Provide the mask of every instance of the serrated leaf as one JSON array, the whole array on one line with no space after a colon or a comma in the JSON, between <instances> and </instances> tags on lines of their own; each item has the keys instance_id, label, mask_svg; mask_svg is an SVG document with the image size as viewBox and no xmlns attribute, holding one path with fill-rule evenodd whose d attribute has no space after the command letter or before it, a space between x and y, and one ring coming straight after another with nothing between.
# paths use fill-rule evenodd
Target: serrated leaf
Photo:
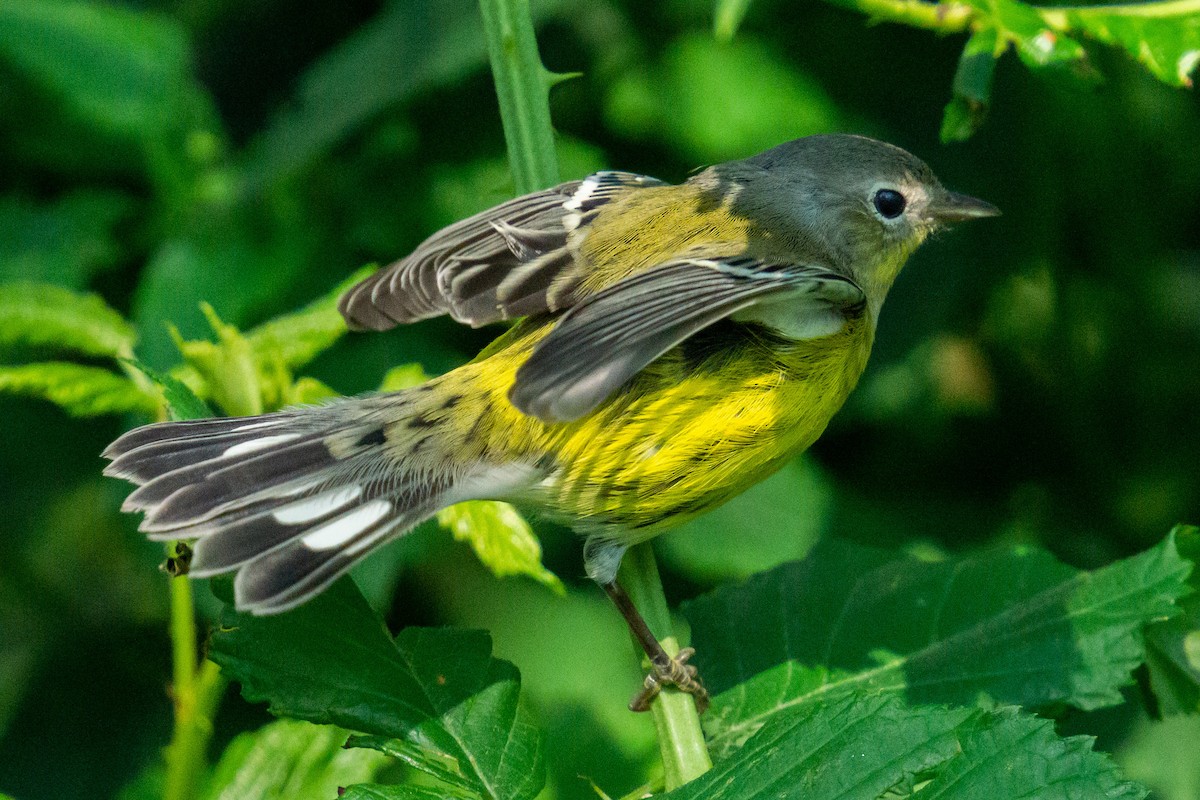
<instances>
[{"instance_id":1,"label":"serrated leaf","mask_svg":"<svg viewBox=\"0 0 1200 800\"><path fill-rule=\"evenodd\" d=\"M290 371L306 364L337 341L347 330L346 323L337 309L338 300L345 291L375 271L376 267L372 266L358 270L329 293L297 311L277 317L251 330L245 334L256 356L261 360L276 359Z\"/></svg>"},{"instance_id":2,"label":"serrated leaf","mask_svg":"<svg viewBox=\"0 0 1200 800\"><path fill-rule=\"evenodd\" d=\"M520 702L518 674L512 664L492 658L490 638L483 632L407 628L393 640L351 581L345 578L313 600L286 614L263 618L240 614L227 607L211 642L210 655L229 676L240 681L247 700L269 702L272 713L318 723L333 724L364 733L409 741L440 765L448 757L456 761L462 774L486 798L531 798L543 788L545 770L540 736Z\"/></svg>"},{"instance_id":3,"label":"serrated leaf","mask_svg":"<svg viewBox=\"0 0 1200 800\"><path fill-rule=\"evenodd\" d=\"M190 54L183 28L167 18L110 5L59 0L40 0L36 2L8 2L0 4L0 52L27 75L69 103L76 112L99 127L134 138L176 124L190 84Z\"/></svg>"},{"instance_id":4,"label":"serrated leaf","mask_svg":"<svg viewBox=\"0 0 1200 800\"><path fill-rule=\"evenodd\" d=\"M995 28L983 28L970 37L960 58L953 82L953 98L945 109L940 137L943 142L964 141L976 132L982 125L987 113L993 76L997 58L998 36Z\"/></svg>"},{"instance_id":5,"label":"serrated leaf","mask_svg":"<svg viewBox=\"0 0 1200 800\"><path fill-rule=\"evenodd\" d=\"M336 727L317 725L295 720L277 720L253 732L240 734L225 749L208 782L208 791L200 796L206 800L326 800L337 796L339 788L352 783L371 780L388 761L383 755L363 750L348 750L344 748L348 733Z\"/></svg>"},{"instance_id":6,"label":"serrated leaf","mask_svg":"<svg viewBox=\"0 0 1200 800\"><path fill-rule=\"evenodd\" d=\"M169 418L173 420L184 420L208 418L214 416L212 410L182 381L171 375L159 372L133 358L126 362L141 372L160 389L166 404Z\"/></svg>"},{"instance_id":7,"label":"serrated leaf","mask_svg":"<svg viewBox=\"0 0 1200 800\"><path fill-rule=\"evenodd\" d=\"M149 412L155 409L155 399L127 378L102 368L63 362L42 362L15 366L0 365L0 392L41 398L54 403L73 416L86 417L135 411Z\"/></svg>"},{"instance_id":8,"label":"serrated leaf","mask_svg":"<svg viewBox=\"0 0 1200 800\"><path fill-rule=\"evenodd\" d=\"M513 506L505 502L480 500L460 503L440 510L437 514L438 523L450 531L456 540L467 542L484 565L496 576L526 575L561 594L565 592L560 580L542 565L540 543L527 522Z\"/></svg>"},{"instance_id":9,"label":"serrated leaf","mask_svg":"<svg viewBox=\"0 0 1200 800\"><path fill-rule=\"evenodd\" d=\"M1147 660L1152 688L1161 714L1200 713L1200 570L1193 569L1189 583L1192 592L1179 603L1183 613L1170 619L1153 624L1146 630L1147 646ZM1181 553L1194 564L1200 563L1200 528L1193 526L1178 526L1173 533Z\"/></svg>"},{"instance_id":10,"label":"serrated leaf","mask_svg":"<svg viewBox=\"0 0 1200 800\"><path fill-rule=\"evenodd\" d=\"M995 712L935 707L908 708L894 696L843 696L803 710L792 709L771 719L737 752L694 781L663 796L672 800L790 800L828 800L852 798L913 797L958 800L1035 797L1039 800L1138 800L1146 791L1120 779L1114 764L1091 750L1089 738L1061 739L1054 734L1052 723L1006 709Z\"/></svg>"},{"instance_id":11,"label":"serrated leaf","mask_svg":"<svg viewBox=\"0 0 1200 800\"><path fill-rule=\"evenodd\" d=\"M447 756L439 760L438 754L423 750L415 744L407 741L376 736L353 735L346 743L346 747L365 748L372 749L398 760L442 782L452 789L458 790L466 794L477 796L470 782L464 778L456 760Z\"/></svg>"},{"instance_id":12,"label":"serrated leaf","mask_svg":"<svg viewBox=\"0 0 1200 800\"><path fill-rule=\"evenodd\" d=\"M975 703L980 696L998 702L1032 706L1063 702L1090 709L1121 702L1120 688L1130 682L1130 673L1144 658L1143 626L1178 613L1174 601L1184 594L1191 565L1178 555L1172 536L1156 548L1088 574L1062 565L1043 551L1023 548L999 550L933 563L834 541L822 542L808 558L755 577L740 586L725 587L685 605L702 674L716 696L705 722L717 753L728 752L765 721L782 710L815 706L843 693L870 691L903 694L914 703Z\"/></svg>"},{"instance_id":13,"label":"serrated leaf","mask_svg":"<svg viewBox=\"0 0 1200 800\"><path fill-rule=\"evenodd\" d=\"M959 733L961 752L944 764L933 778L914 795L924 800L992 800L996 798L1033 798L1047 800L1140 800L1148 794L1146 788L1123 779L1114 763L1106 755L1092 751L1092 738L1083 736L1061 738L1055 734L1053 723L1008 708L980 714L979 724Z\"/></svg>"},{"instance_id":14,"label":"serrated leaf","mask_svg":"<svg viewBox=\"0 0 1200 800\"><path fill-rule=\"evenodd\" d=\"M136 337L133 327L97 295L77 293L51 284L18 282L0 285L0 345L48 346L95 356L120 357L130 354Z\"/></svg>"}]
</instances>

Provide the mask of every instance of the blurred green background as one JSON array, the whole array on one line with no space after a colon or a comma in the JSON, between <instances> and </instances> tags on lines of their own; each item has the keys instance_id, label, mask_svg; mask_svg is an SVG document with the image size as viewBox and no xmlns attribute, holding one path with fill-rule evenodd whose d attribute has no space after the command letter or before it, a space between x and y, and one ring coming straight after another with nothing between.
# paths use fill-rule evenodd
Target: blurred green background
<instances>
[{"instance_id":1,"label":"blurred green background","mask_svg":"<svg viewBox=\"0 0 1200 800\"><path fill-rule=\"evenodd\" d=\"M564 180L609 166L678 181L700 166L749 155L792 137L831 131L861 132L899 144L927 160L948 186L995 202L1005 216L943 235L913 258L885 308L872 363L861 387L811 454L731 505L658 542L671 601L804 554L817 536L835 535L883 546L960 551L996 541L1038 541L1075 566L1094 567L1158 542L1174 522L1200 519L1200 422L1200 104L1195 93L1164 86L1119 52L1093 52L1105 82L1088 88L1066 75L1032 74L1010 57L999 65L989 121L968 143L944 146L937 135L963 40L884 24L820 2L760 0L731 44L716 42L707 0L535 2L543 60L552 71L583 73L551 92ZM260 0L164 0L79 4L0 2L0 281L35 280L98 293L138 325L138 357L161 369L179 361L165 322L194 339L209 333L197 303L206 299L226 321L248 327L324 294L359 266L396 259L437 228L512 195L478 10L470 0ZM157 758L170 733L169 656L161 546L146 543L118 508L127 488L100 476L100 449L140 418L72 418L42 400L0 396L0 791L21 798L113 797ZM578 543L567 533L539 524L548 564L570 587L565 600L524 579L496 581L444 533L429 525L362 567L359 577L393 624L460 624L492 630L498 655L515 661L548 733L557 796L589 797L583 776L636 784L654 753L649 723L622 710L638 674L619 622L583 577ZM433 374L469 359L497 330L467 331L441 319L382 335L346 337L306 371L344 394L374 389L389 366L417 361ZM1165 769L1158 741L1200 746L1200 730L1188 720L1152 724L1125 707L1072 725L1102 734L1101 744L1165 798L1200 797L1200 765ZM269 717L229 692L218 717L214 749ZM47 355L0 348L5 364ZM201 588L203 614L218 606Z\"/></svg>"}]
</instances>

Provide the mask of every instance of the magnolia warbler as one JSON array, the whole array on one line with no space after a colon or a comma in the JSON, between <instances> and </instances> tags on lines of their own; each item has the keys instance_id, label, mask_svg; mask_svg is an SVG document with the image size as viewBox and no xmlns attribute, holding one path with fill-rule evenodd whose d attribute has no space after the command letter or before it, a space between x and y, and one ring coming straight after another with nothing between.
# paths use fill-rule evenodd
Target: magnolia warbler
<instances>
[{"instance_id":1,"label":"magnolia warbler","mask_svg":"<svg viewBox=\"0 0 1200 800\"><path fill-rule=\"evenodd\" d=\"M660 683L672 683L706 701L688 654L669 659L615 580L625 550L720 504L776 470L815 441L852 390L867 362L881 306L903 263L931 232L952 223L999 214L991 204L944 189L924 163L900 148L860 136L828 135L792 140L751 158L706 168L678 186L627 172L606 171L512 200L436 232L408 255L345 293L338 307L351 328L377 330L445 314L472 327L523 317L472 362L414 388L251 417L150 424L127 433L106 449L107 473L139 484L123 508L146 512L140 528L156 540L195 539L190 574L205 577L235 571L235 604L258 615L285 611L313 597L367 554L450 504L477 498L526 503L584 535L587 573L612 596L651 659L653 672L633 706L644 708Z\"/></svg>"}]
</instances>

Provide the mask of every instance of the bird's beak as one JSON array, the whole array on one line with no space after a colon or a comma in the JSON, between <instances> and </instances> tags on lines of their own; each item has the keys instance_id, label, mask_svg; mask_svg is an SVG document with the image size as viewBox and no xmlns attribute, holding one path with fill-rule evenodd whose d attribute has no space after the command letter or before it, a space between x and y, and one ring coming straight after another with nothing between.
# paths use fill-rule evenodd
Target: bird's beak
<instances>
[{"instance_id":1,"label":"bird's beak","mask_svg":"<svg viewBox=\"0 0 1200 800\"><path fill-rule=\"evenodd\" d=\"M935 222L943 224L951 224L980 218L993 217L1001 214L1000 210L995 206L984 201L959 193L947 191L931 202L928 208L928 214Z\"/></svg>"}]
</instances>

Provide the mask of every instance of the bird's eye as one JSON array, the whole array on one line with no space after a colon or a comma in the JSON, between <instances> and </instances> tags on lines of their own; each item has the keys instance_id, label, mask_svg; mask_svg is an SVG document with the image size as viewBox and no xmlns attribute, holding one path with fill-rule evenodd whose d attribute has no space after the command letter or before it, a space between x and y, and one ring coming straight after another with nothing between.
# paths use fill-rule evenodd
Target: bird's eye
<instances>
[{"instance_id":1,"label":"bird's eye","mask_svg":"<svg viewBox=\"0 0 1200 800\"><path fill-rule=\"evenodd\" d=\"M906 206L906 199L900 192L890 189L880 189L874 194L873 204L877 212L885 219L895 219L903 213Z\"/></svg>"}]
</instances>

